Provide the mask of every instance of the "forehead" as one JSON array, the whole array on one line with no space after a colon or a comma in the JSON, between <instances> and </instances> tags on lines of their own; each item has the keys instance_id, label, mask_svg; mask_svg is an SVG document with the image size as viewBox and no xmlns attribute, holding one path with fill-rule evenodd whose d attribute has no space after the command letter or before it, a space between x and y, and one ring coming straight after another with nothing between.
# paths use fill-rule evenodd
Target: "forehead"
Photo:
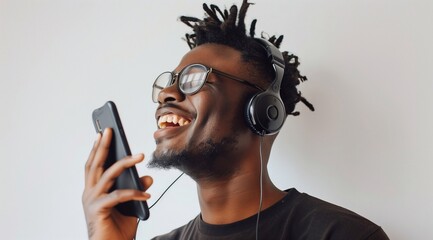
<instances>
[{"instance_id":1,"label":"forehead","mask_svg":"<svg viewBox=\"0 0 433 240\"><path fill-rule=\"evenodd\" d=\"M243 70L241 68L242 64L241 55L240 51L230 47L224 45L218 44L203 44L193 49L184 55L176 69L176 72L180 71L184 67L190 64L196 63L200 63L206 65L206 66L215 68L219 70L226 71L233 73L238 73Z\"/></svg>"}]
</instances>

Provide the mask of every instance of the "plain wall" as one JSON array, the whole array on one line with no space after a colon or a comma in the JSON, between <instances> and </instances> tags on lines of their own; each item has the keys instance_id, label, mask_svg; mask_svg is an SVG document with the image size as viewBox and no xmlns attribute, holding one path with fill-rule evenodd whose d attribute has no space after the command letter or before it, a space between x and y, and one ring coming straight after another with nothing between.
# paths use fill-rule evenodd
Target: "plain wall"
<instances>
[{"instance_id":1,"label":"plain wall","mask_svg":"<svg viewBox=\"0 0 433 240\"><path fill-rule=\"evenodd\" d=\"M273 180L281 189L294 188L350 209L381 225L392 239L432 239L433 213L433 106L433 61L432 0L399 1L347 1L255 0L247 15L247 25L254 18L258 18L257 33L284 34L285 38L281 48L299 54L301 72L310 78L299 88L318 110L310 112L300 103L301 116L288 118L274 146L269 166ZM201 1L39 0L0 0L0 149L1 153L0 182L0 231L2 239L85 239L87 233L81 202L84 178L84 165L96 135L91 122L91 111L110 99L117 103L132 151L150 155L154 147L153 133L156 128L154 113L156 106L150 98L152 81L160 72L173 69L188 48L182 37L191 30L176 19L182 15L202 17ZM184 224L199 213L195 183L184 175L151 211L151 218L139 226L138 239L146 239ZM144 163L137 167L140 173L152 175L156 182L149 191L155 199L180 173L176 171L149 170ZM217 4L230 7L234 0L228 0Z\"/></svg>"}]
</instances>

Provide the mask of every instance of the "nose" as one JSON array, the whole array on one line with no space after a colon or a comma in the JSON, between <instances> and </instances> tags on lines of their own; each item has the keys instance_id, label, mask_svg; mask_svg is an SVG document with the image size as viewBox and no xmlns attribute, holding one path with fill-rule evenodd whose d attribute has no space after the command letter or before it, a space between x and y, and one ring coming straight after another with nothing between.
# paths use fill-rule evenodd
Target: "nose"
<instances>
[{"instance_id":1,"label":"nose","mask_svg":"<svg viewBox=\"0 0 433 240\"><path fill-rule=\"evenodd\" d=\"M172 85L162 89L158 95L158 103L174 102L177 101L179 102L184 100L185 99L185 95L180 91L178 86L177 79Z\"/></svg>"}]
</instances>

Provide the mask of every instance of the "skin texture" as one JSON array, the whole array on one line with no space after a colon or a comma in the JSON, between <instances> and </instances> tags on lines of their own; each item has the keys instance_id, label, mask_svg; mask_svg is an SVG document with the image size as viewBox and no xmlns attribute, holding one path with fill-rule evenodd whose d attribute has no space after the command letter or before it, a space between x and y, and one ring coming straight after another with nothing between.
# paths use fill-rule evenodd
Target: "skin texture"
<instances>
[{"instance_id":1,"label":"skin texture","mask_svg":"<svg viewBox=\"0 0 433 240\"><path fill-rule=\"evenodd\" d=\"M202 158L199 154L192 160L207 163L215 162L213 170L228 169L224 174L214 174L208 169L195 168L187 164L182 164L178 167L196 181L202 217L204 221L210 224L226 224L235 222L257 214L260 195L260 137L252 132L246 124L244 118L244 110L248 97L258 91L234 81L211 73L208 81L199 92L193 95L185 95L180 92L175 84L162 90L158 98L159 105L155 115L157 120L162 115L173 113L191 120L190 124L180 127L173 127L155 130L154 137L157 144L154 154L156 160L161 155L174 155L182 151L194 152L202 144L209 141L216 142L229 138L234 140L228 151L222 151L212 159ZM107 194L113 180L122 170L143 160L143 155L119 161L103 174L102 167L107 151L107 142L111 136L109 131L102 139L98 138L86 164L86 186L83 196L83 202L90 239L103 239L108 236L113 239L132 239L136 230L136 219L122 216L113 209L116 203L131 200L147 200L150 196L144 193L128 190ZM200 63L249 81L265 88L259 79L255 79L241 58L240 52L227 46L216 44L204 44L193 49L184 56L174 71L178 72L184 67L193 63ZM263 137L262 153L263 157L263 202L262 211L281 199L286 194L274 186L269 177L266 167L275 135ZM150 186L152 181L150 177L143 177L142 181L146 189Z\"/></svg>"}]
</instances>

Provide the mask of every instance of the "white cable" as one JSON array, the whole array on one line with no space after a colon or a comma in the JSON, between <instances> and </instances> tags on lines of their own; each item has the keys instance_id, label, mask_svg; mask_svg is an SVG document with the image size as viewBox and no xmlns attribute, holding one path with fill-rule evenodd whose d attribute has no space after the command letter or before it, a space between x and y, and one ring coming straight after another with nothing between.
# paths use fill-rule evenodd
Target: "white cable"
<instances>
[{"instance_id":1,"label":"white cable","mask_svg":"<svg viewBox=\"0 0 433 240\"><path fill-rule=\"evenodd\" d=\"M260 213L262 208L263 194L263 160L262 155L263 137L263 133L260 137L260 150L259 148L260 156L260 191L259 208L257 213L256 232L256 240L258 240L259 227Z\"/></svg>"},{"instance_id":2,"label":"white cable","mask_svg":"<svg viewBox=\"0 0 433 240\"><path fill-rule=\"evenodd\" d=\"M165 194L179 179L180 178L184 175L184 172L183 172L171 183L159 197L149 208L150 209L158 203L159 201ZM137 224L135 235L133 239L134 240L136 240L136 235L138 231L138 227L140 222L140 219L138 219Z\"/></svg>"}]
</instances>

